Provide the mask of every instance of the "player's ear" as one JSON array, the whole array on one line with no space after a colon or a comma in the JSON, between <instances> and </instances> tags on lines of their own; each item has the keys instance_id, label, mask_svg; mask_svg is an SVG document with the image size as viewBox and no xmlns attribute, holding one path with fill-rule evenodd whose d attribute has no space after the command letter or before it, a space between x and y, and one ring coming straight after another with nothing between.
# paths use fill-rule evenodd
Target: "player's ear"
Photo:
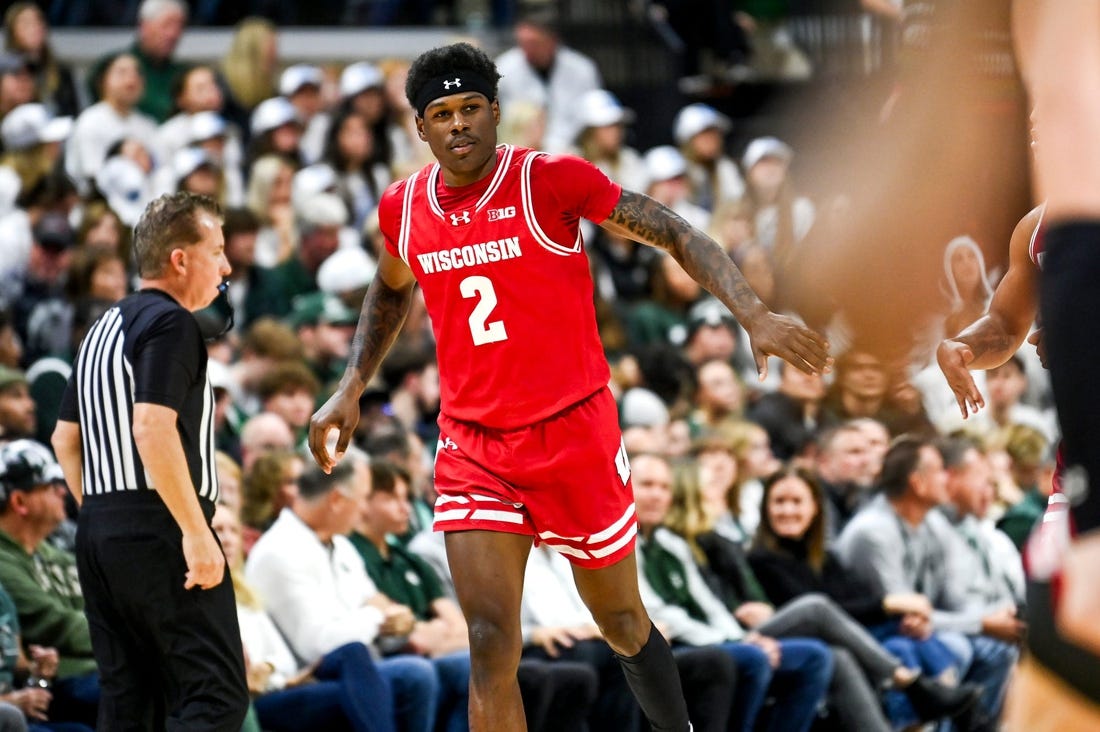
<instances>
[{"instance_id":1,"label":"player's ear","mask_svg":"<svg viewBox=\"0 0 1100 732\"><path fill-rule=\"evenodd\" d=\"M500 105L498 99L494 99L491 103L491 107L493 114L495 124L499 125L501 117Z\"/></svg>"},{"instance_id":2,"label":"player's ear","mask_svg":"<svg viewBox=\"0 0 1100 732\"><path fill-rule=\"evenodd\" d=\"M427 138L424 129L424 121L422 117L416 115L415 122L418 136L420 140L426 142Z\"/></svg>"}]
</instances>

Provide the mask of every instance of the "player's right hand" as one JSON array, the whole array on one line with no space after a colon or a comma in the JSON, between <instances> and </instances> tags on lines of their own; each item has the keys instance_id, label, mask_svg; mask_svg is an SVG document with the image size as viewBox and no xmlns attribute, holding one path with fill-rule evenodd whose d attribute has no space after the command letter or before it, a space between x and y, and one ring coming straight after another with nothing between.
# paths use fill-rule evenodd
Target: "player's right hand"
<instances>
[{"instance_id":1,"label":"player's right hand","mask_svg":"<svg viewBox=\"0 0 1100 732\"><path fill-rule=\"evenodd\" d=\"M984 398L975 383L969 369L969 365L975 358L970 346L955 340L948 339L941 342L937 350L937 362L959 405L962 418L966 420L971 413L976 414L984 405Z\"/></svg>"},{"instance_id":2,"label":"player's right hand","mask_svg":"<svg viewBox=\"0 0 1100 732\"><path fill-rule=\"evenodd\" d=\"M308 445L318 465L325 473L329 473L346 451L359 420L360 413L357 395L340 387L312 417L309 425ZM329 435L334 428L339 431L335 447L335 454L330 454L327 446Z\"/></svg>"},{"instance_id":3,"label":"player's right hand","mask_svg":"<svg viewBox=\"0 0 1100 732\"><path fill-rule=\"evenodd\" d=\"M225 574L225 555L211 531L207 530L192 534L184 533L182 540L182 548L187 567L185 589L191 589L196 586L202 589L211 589L222 582Z\"/></svg>"}]
</instances>

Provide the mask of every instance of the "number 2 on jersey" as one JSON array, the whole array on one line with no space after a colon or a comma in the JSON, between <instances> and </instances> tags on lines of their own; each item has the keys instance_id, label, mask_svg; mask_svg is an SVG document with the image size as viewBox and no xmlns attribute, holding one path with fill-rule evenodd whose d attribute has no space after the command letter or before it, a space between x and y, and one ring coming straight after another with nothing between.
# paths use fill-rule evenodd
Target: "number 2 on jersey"
<instances>
[{"instance_id":1,"label":"number 2 on jersey","mask_svg":"<svg viewBox=\"0 0 1100 732\"><path fill-rule=\"evenodd\" d=\"M485 276L475 275L463 279L460 284L460 291L464 299L478 297L478 301L469 317L469 324L473 341L475 346L507 340L507 334L503 321L486 322L497 304L497 297L491 280Z\"/></svg>"}]
</instances>

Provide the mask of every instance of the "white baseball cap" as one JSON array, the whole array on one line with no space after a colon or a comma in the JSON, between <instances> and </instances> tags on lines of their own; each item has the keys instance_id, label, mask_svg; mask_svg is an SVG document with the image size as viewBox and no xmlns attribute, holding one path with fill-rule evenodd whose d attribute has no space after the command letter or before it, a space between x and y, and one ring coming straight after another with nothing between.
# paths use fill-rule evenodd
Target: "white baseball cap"
<instances>
[{"instance_id":1,"label":"white baseball cap","mask_svg":"<svg viewBox=\"0 0 1100 732\"><path fill-rule=\"evenodd\" d=\"M204 111L191 114L189 121L189 143L197 143L225 135L227 127L225 119L217 113L212 111Z\"/></svg>"},{"instance_id":2,"label":"white baseball cap","mask_svg":"<svg viewBox=\"0 0 1100 732\"><path fill-rule=\"evenodd\" d=\"M785 162L789 163L793 157L793 148L777 138L768 136L754 139L747 146L742 158L743 169L747 171L763 159L767 157L779 158Z\"/></svg>"},{"instance_id":3,"label":"white baseball cap","mask_svg":"<svg viewBox=\"0 0 1100 732\"><path fill-rule=\"evenodd\" d=\"M649 183L661 182L684 175L687 169L686 161L678 149L669 145L661 145L653 148L646 152L643 159Z\"/></svg>"},{"instance_id":4,"label":"white baseball cap","mask_svg":"<svg viewBox=\"0 0 1100 732\"><path fill-rule=\"evenodd\" d=\"M384 81L384 76L381 70L369 62L356 62L345 67L341 74L339 84L339 91L341 98L349 98L369 89L383 87Z\"/></svg>"},{"instance_id":5,"label":"white baseball cap","mask_svg":"<svg viewBox=\"0 0 1100 732\"><path fill-rule=\"evenodd\" d=\"M300 205L317 194L329 191L337 182L337 176L332 167L324 163L316 163L300 169L292 177L291 200L292 204Z\"/></svg>"},{"instance_id":6,"label":"white baseball cap","mask_svg":"<svg viewBox=\"0 0 1100 732\"><path fill-rule=\"evenodd\" d=\"M279 84L279 93L283 96L290 96L297 92L302 86L311 85L319 87L323 86L324 76L322 70L316 66L305 64L296 64L285 69L280 77Z\"/></svg>"},{"instance_id":7,"label":"white baseball cap","mask_svg":"<svg viewBox=\"0 0 1100 732\"><path fill-rule=\"evenodd\" d=\"M260 103L253 112L250 123L252 134L257 136L289 123L300 123L296 109L284 96L270 98Z\"/></svg>"},{"instance_id":8,"label":"white baseball cap","mask_svg":"<svg viewBox=\"0 0 1100 732\"><path fill-rule=\"evenodd\" d=\"M673 123L674 139L678 145L682 145L704 130L715 128L724 133L732 129L731 119L707 104L695 103L682 108L677 115Z\"/></svg>"},{"instance_id":9,"label":"white baseball cap","mask_svg":"<svg viewBox=\"0 0 1100 732\"><path fill-rule=\"evenodd\" d=\"M607 90L595 89L587 92L581 97L579 105L579 117L583 125L587 127L599 127L622 123L628 123L633 121L634 115L633 111L623 107L616 97Z\"/></svg>"},{"instance_id":10,"label":"white baseball cap","mask_svg":"<svg viewBox=\"0 0 1100 732\"><path fill-rule=\"evenodd\" d=\"M319 289L323 292L335 295L367 287L373 279L377 266L367 253L361 247L349 246L338 249L323 262L317 272L317 282Z\"/></svg>"},{"instance_id":11,"label":"white baseball cap","mask_svg":"<svg viewBox=\"0 0 1100 732\"><path fill-rule=\"evenodd\" d=\"M0 124L0 137L6 150L10 151L27 149L41 143L65 141L71 132L73 124L72 116L53 117L44 105L36 103L26 103L10 111Z\"/></svg>"},{"instance_id":12,"label":"white baseball cap","mask_svg":"<svg viewBox=\"0 0 1100 732\"><path fill-rule=\"evenodd\" d=\"M173 156L172 167L177 184L182 181L202 166L210 166L214 168L219 168L215 160L203 148L193 147L185 147L177 151Z\"/></svg>"},{"instance_id":13,"label":"white baseball cap","mask_svg":"<svg viewBox=\"0 0 1100 732\"><path fill-rule=\"evenodd\" d=\"M338 196L331 193L318 193L302 201L300 206L295 206L295 211L299 219L299 224L318 226L342 226L346 224L348 216L346 203Z\"/></svg>"},{"instance_id":14,"label":"white baseball cap","mask_svg":"<svg viewBox=\"0 0 1100 732\"><path fill-rule=\"evenodd\" d=\"M130 158L122 156L113 156L106 161L97 172L95 178L96 186L106 199L109 206L127 226L135 226L149 201L144 170Z\"/></svg>"}]
</instances>

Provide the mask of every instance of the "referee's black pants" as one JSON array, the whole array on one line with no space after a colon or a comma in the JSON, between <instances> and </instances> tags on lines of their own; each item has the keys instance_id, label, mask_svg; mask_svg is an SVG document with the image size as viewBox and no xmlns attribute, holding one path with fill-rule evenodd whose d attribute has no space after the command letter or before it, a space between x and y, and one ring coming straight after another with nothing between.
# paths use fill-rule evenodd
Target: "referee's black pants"
<instances>
[{"instance_id":1,"label":"referee's black pants","mask_svg":"<svg viewBox=\"0 0 1100 732\"><path fill-rule=\"evenodd\" d=\"M228 567L223 581L212 590L184 589L186 566L182 551L180 529L155 491L129 493L86 497L80 512L76 540L77 562L93 649L99 668L102 692L97 729L101 732L239 732L249 704L241 639ZM214 507L203 501L208 521Z\"/></svg>"}]
</instances>

